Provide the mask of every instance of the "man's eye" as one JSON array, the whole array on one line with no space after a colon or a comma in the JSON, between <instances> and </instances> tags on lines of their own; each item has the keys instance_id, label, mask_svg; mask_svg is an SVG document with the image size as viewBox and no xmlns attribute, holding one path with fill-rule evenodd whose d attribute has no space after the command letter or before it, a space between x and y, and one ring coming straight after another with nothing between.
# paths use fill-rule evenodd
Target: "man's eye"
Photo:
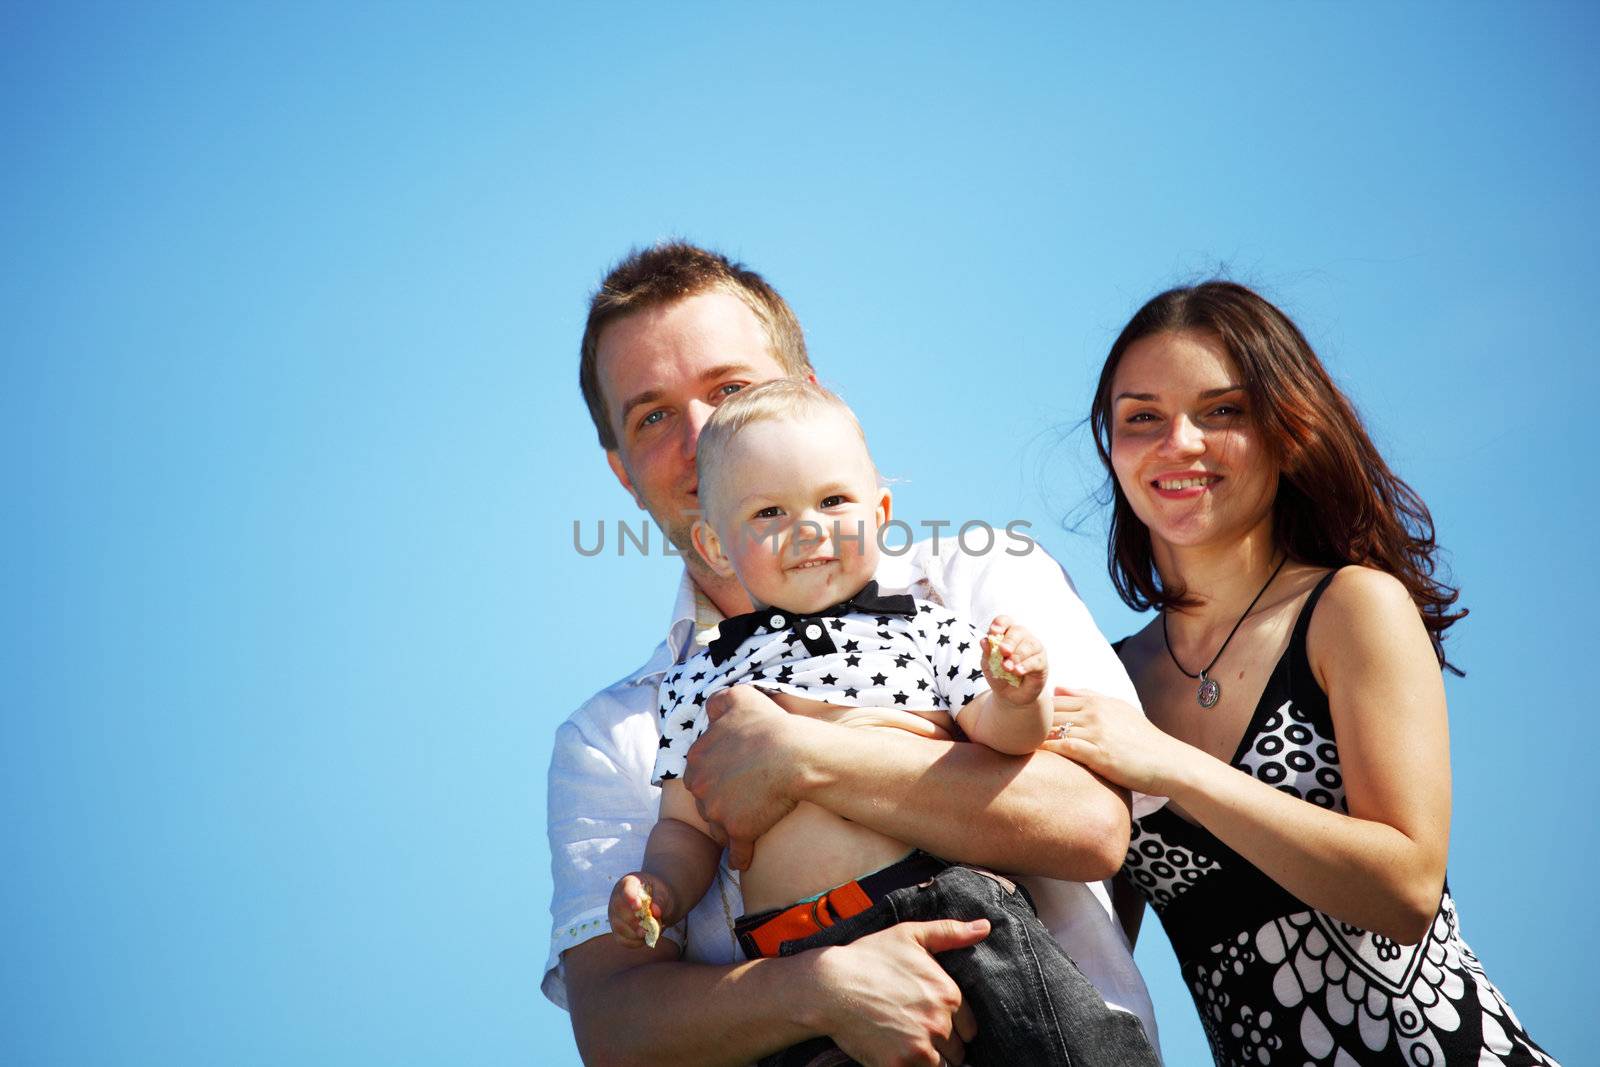
<instances>
[{"instance_id":1,"label":"man's eye","mask_svg":"<svg viewBox=\"0 0 1600 1067\"><path fill-rule=\"evenodd\" d=\"M825 509L841 506L848 502L846 496L835 494L824 498L821 502L821 507Z\"/></svg>"},{"instance_id":2,"label":"man's eye","mask_svg":"<svg viewBox=\"0 0 1600 1067\"><path fill-rule=\"evenodd\" d=\"M715 392L720 397L725 398L743 389L745 383L725 383L717 388Z\"/></svg>"},{"instance_id":3,"label":"man's eye","mask_svg":"<svg viewBox=\"0 0 1600 1067\"><path fill-rule=\"evenodd\" d=\"M658 409L646 414L639 422L640 428L644 428L655 424L665 418L665 411Z\"/></svg>"}]
</instances>

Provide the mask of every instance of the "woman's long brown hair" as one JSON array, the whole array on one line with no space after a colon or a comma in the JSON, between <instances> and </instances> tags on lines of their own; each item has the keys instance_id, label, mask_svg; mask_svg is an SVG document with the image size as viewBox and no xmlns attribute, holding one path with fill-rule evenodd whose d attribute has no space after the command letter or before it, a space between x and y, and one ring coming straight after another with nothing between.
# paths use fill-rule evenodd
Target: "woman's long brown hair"
<instances>
[{"instance_id":1,"label":"woman's long brown hair","mask_svg":"<svg viewBox=\"0 0 1600 1067\"><path fill-rule=\"evenodd\" d=\"M1111 460L1111 388L1120 360L1133 343L1162 332L1197 331L1218 336L1238 368L1251 401L1251 416L1282 472L1273 512L1273 542L1290 558L1316 566L1366 565L1389 573L1402 582L1419 608L1441 666L1460 673L1444 656L1444 632L1468 612L1453 609L1459 590L1434 577L1438 552L1431 515L1420 497L1386 465L1345 395L1335 385L1302 333L1280 310L1247 287L1227 281L1210 281L1158 294L1134 315L1112 346L1101 373L1090 416L1095 443L1110 480L1113 507L1108 552L1109 574L1124 603L1136 610L1192 604L1185 590L1163 588L1155 567L1149 532L1133 511L1115 475Z\"/></svg>"}]
</instances>

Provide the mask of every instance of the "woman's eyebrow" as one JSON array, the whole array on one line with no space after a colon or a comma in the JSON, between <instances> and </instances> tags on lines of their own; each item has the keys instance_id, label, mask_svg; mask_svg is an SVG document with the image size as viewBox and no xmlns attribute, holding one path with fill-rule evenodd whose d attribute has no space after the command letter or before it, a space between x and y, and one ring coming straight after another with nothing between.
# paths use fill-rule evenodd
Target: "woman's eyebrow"
<instances>
[{"instance_id":1,"label":"woman's eyebrow","mask_svg":"<svg viewBox=\"0 0 1600 1067\"><path fill-rule=\"evenodd\" d=\"M1156 394L1128 392L1123 392L1118 394L1114 398L1114 402L1126 399L1141 401L1153 401L1157 398Z\"/></svg>"}]
</instances>

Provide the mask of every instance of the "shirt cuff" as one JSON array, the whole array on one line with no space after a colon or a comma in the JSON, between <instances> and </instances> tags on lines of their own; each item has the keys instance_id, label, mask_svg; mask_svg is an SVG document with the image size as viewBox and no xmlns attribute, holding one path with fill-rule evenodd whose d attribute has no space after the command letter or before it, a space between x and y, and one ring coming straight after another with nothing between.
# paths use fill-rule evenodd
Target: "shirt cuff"
<instances>
[{"instance_id":1,"label":"shirt cuff","mask_svg":"<svg viewBox=\"0 0 1600 1067\"><path fill-rule=\"evenodd\" d=\"M564 1010L570 1010L568 1003L563 955L567 950L600 936L610 936L611 930L607 906L583 911L564 925L559 925L553 930L550 951L541 984L541 992L553 1003ZM662 937L673 942L677 947L681 956L685 949L686 939L685 931L686 921L662 930Z\"/></svg>"}]
</instances>

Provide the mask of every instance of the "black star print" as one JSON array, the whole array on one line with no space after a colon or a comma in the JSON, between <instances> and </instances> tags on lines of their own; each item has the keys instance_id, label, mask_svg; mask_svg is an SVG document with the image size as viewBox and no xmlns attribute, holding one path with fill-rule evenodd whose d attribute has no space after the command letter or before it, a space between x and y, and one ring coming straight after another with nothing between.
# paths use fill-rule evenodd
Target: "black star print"
<instances>
[{"instance_id":1,"label":"black star print","mask_svg":"<svg viewBox=\"0 0 1600 1067\"><path fill-rule=\"evenodd\" d=\"M660 777L663 781L675 779L679 777L676 773L669 771L664 771Z\"/></svg>"},{"instance_id":2,"label":"black star print","mask_svg":"<svg viewBox=\"0 0 1600 1067\"><path fill-rule=\"evenodd\" d=\"M830 673L823 676L820 680L823 685L833 685L837 680L836 676L835 676Z\"/></svg>"},{"instance_id":3,"label":"black star print","mask_svg":"<svg viewBox=\"0 0 1600 1067\"><path fill-rule=\"evenodd\" d=\"M844 696L849 699L854 699L858 697L859 690L855 688L851 687L843 690Z\"/></svg>"},{"instance_id":4,"label":"black star print","mask_svg":"<svg viewBox=\"0 0 1600 1067\"><path fill-rule=\"evenodd\" d=\"M832 630L839 631L844 628L844 623L842 619L836 618L829 623Z\"/></svg>"},{"instance_id":5,"label":"black star print","mask_svg":"<svg viewBox=\"0 0 1600 1067\"><path fill-rule=\"evenodd\" d=\"M876 633L881 638L888 640L892 640L893 636L892 632L885 630L881 630Z\"/></svg>"},{"instance_id":6,"label":"black star print","mask_svg":"<svg viewBox=\"0 0 1600 1067\"><path fill-rule=\"evenodd\" d=\"M697 682L703 680L705 673L703 670L691 676L691 681Z\"/></svg>"},{"instance_id":7,"label":"black star print","mask_svg":"<svg viewBox=\"0 0 1600 1067\"><path fill-rule=\"evenodd\" d=\"M976 680L982 677L982 673L981 669L973 669L968 676L968 680Z\"/></svg>"},{"instance_id":8,"label":"black star print","mask_svg":"<svg viewBox=\"0 0 1600 1067\"><path fill-rule=\"evenodd\" d=\"M927 634L925 630L920 628L916 631L920 639L926 640Z\"/></svg>"},{"instance_id":9,"label":"black star print","mask_svg":"<svg viewBox=\"0 0 1600 1067\"><path fill-rule=\"evenodd\" d=\"M918 679L917 686L919 690L927 690L929 687L929 683L927 679Z\"/></svg>"},{"instance_id":10,"label":"black star print","mask_svg":"<svg viewBox=\"0 0 1600 1067\"><path fill-rule=\"evenodd\" d=\"M949 645L949 634L942 634L938 636L937 645L942 646Z\"/></svg>"},{"instance_id":11,"label":"black star print","mask_svg":"<svg viewBox=\"0 0 1600 1067\"><path fill-rule=\"evenodd\" d=\"M694 719L687 719L680 722L680 729L687 730L692 730L694 726Z\"/></svg>"},{"instance_id":12,"label":"black star print","mask_svg":"<svg viewBox=\"0 0 1600 1067\"><path fill-rule=\"evenodd\" d=\"M957 647L958 652L966 652L971 646L969 642L960 642Z\"/></svg>"},{"instance_id":13,"label":"black star print","mask_svg":"<svg viewBox=\"0 0 1600 1067\"><path fill-rule=\"evenodd\" d=\"M860 657L856 655L846 656L846 665L852 667L859 666L860 661Z\"/></svg>"},{"instance_id":14,"label":"black star print","mask_svg":"<svg viewBox=\"0 0 1600 1067\"><path fill-rule=\"evenodd\" d=\"M887 626L889 622L889 618L886 616L878 616L876 619L876 623L880 626Z\"/></svg>"},{"instance_id":15,"label":"black star print","mask_svg":"<svg viewBox=\"0 0 1600 1067\"><path fill-rule=\"evenodd\" d=\"M910 656L905 654L900 654L895 657L896 666L903 669L907 667L910 661Z\"/></svg>"},{"instance_id":16,"label":"black star print","mask_svg":"<svg viewBox=\"0 0 1600 1067\"><path fill-rule=\"evenodd\" d=\"M671 743L666 737L662 737L658 745L658 748L671 748Z\"/></svg>"},{"instance_id":17,"label":"black star print","mask_svg":"<svg viewBox=\"0 0 1600 1067\"><path fill-rule=\"evenodd\" d=\"M784 643L787 645L792 645L798 643L801 639L797 633L791 631L786 637Z\"/></svg>"},{"instance_id":18,"label":"black star print","mask_svg":"<svg viewBox=\"0 0 1600 1067\"><path fill-rule=\"evenodd\" d=\"M955 679L959 672L957 667L952 666L948 671L947 676L950 679Z\"/></svg>"},{"instance_id":19,"label":"black star print","mask_svg":"<svg viewBox=\"0 0 1600 1067\"><path fill-rule=\"evenodd\" d=\"M859 643L853 639L846 642L844 647L844 651L849 652L854 652L859 650Z\"/></svg>"},{"instance_id":20,"label":"black star print","mask_svg":"<svg viewBox=\"0 0 1600 1067\"><path fill-rule=\"evenodd\" d=\"M793 674L793 668L787 665L781 668L775 679L780 682L789 682Z\"/></svg>"},{"instance_id":21,"label":"black star print","mask_svg":"<svg viewBox=\"0 0 1600 1067\"><path fill-rule=\"evenodd\" d=\"M765 671L761 669L756 669L751 676L752 680L757 680L766 678Z\"/></svg>"},{"instance_id":22,"label":"black star print","mask_svg":"<svg viewBox=\"0 0 1600 1067\"><path fill-rule=\"evenodd\" d=\"M909 697L903 692L896 692L893 698L895 703L899 705L905 705Z\"/></svg>"},{"instance_id":23,"label":"black star print","mask_svg":"<svg viewBox=\"0 0 1600 1067\"><path fill-rule=\"evenodd\" d=\"M676 703L678 696L675 691L669 688L667 696L669 701Z\"/></svg>"},{"instance_id":24,"label":"black star print","mask_svg":"<svg viewBox=\"0 0 1600 1067\"><path fill-rule=\"evenodd\" d=\"M931 613L931 607L926 604L920 604L917 610L921 613Z\"/></svg>"},{"instance_id":25,"label":"black star print","mask_svg":"<svg viewBox=\"0 0 1600 1067\"><path fill-rule=\"evenodd\" d=\"M876 686L883 686L886 682L886 676L880 672L872 676L872 684Z\"/></svg>"},{"instance_id":26,"label":"black star print","mask_svg":"<svg viewBox=\"0 0 1600 1067\"><path fill-rule=\"evenodd\" d=\"M937 623L937 628L943 628L951 625L955 622L955 617L949 617Z\"/></svg>"},{"instance_id":27,"label":"black star print","mask_svg":"<svg viewBox=\"0 0 1600 1067\"><path fill-rule=\"evenodd\" d=\"M704 704L706 698L704 692L697 692L692 701L695 705L699 706Z\"/></svg>"}]
</instances>

